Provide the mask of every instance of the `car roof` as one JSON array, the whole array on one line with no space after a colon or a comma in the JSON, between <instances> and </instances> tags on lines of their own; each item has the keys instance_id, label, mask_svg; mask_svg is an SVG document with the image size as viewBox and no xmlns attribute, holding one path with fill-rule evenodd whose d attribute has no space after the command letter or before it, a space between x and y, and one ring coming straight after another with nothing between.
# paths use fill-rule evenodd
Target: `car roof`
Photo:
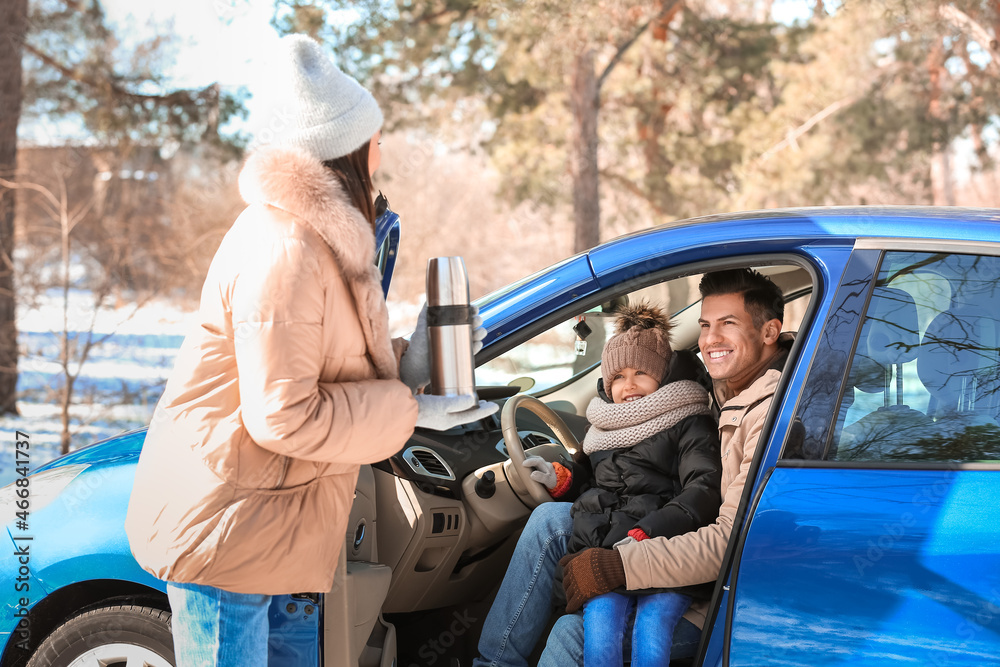
<instances>
[{"instance_id":1,"label":"car roof","mask_svg":"<svg viewBox=\"0 0 1000 667\"><path fill-rule=\"evenodd\" d=\"M708 216L667 223L629 234L601 244L586 253L593 273L603 287L634 276L637 268L650 271L682 259L692 262L701 259L782 252L792 247L815 243L851 244L861 238L988 243L1000 243L1000 210L950 207L874 206L870 207L818 207L763 210Z\"/></svg>"},{"instance_id":2,"label":"car roof","mask_svg":"<svg viewBox=\"0 0 1000 667\"><path fill-rule=\"evenodd\" d=\"M635 244L635 240L643 237L662 236L664 231L670 231L671 244L683 244L686 236L690 235L702 242L727 239L747 241L764 238L782 239L795 238L840 239L863 238L900 238L1000 242L1000 209L916 206L881 206L831 207L769 209L711 215L669 222L632 232L602 243L585 254L592 257L624 244Z\"/></svg>"},{"instance_id":3,"label":"car roof","mask_svg":"<svg viewBox=\"0 0 1000 667\"><path fill-rule=\"evenodd\" d=\"M885 227L890 227L897 233L906 236L920 236L929 228L940 228L945 238L953 238L948 230L954 228L949 224L957 220L970 223L1000 223L1000 209L960 207L910 206L818 206L753 210L707 215L668 222L620 236L605 243L635 237L652 231L698 225L727 226L734 223L740 224L767 221L795 223L815 222L839 231L846 236L884 236L879 232ZM1000 228L991 236L1000 241ZM751 234L755 234L760 228L751 229Z\"/></svg>"}]
</instances>

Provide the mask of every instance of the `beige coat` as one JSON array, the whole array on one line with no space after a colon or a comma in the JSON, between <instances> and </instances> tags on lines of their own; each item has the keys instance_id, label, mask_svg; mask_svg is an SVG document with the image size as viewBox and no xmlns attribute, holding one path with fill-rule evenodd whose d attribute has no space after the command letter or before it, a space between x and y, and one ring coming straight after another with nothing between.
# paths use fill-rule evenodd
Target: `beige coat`
<instances>
[{"instance_id":1,"label":"beige coat","mask_svg":"<svg viewBox=\"0 0 1000 667\"><path fill-rule=\"evenodd\" d=\"M382 460L400 450L415 428L417 403L398 377L398 356L389 338L386 306L373 262L375 246L371 227L351 203L330 171L302 151L265 147L250 157L240 177L240 191L249 205L227 234L213 260L202 293L197 325L185 340L151 423L140 458L125 525L133 554L141 566L162 580L209 585L239 593L274 594L330 590L345 531L360 465Z\"/></svg>"},{"instance_id":2,"label":"beige coat","mask_svg":"<svg viewBox=\"0 0 1000 667\"><path fill-rule=\"evenodd\" d=\"M780 371L772 369L768 371L746 389L728 401L721 410L719 424L723 468L721 486L723 502L716 522L697 530L670 538L655 538L627 544L619 547L626 575L626 587L631 590L650 588L674 588L714 581L718 578L735 517L768 410L780 377ZM684 616L699 627L703 627L710 604L706 601L695 601Z\"/></svg>"}]
</instances>

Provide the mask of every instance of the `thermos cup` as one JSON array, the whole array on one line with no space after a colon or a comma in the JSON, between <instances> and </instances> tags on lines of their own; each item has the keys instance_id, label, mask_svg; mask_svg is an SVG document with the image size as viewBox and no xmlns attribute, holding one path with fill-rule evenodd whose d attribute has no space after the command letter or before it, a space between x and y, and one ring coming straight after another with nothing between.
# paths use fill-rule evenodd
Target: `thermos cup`
<instances>
[{"instance_id":1,"label":"thermos cup","mask_svg":"<svg viewBox=\"0 0 1000 667\"><path fill-rule=\"evenodd\" d=\"M461 256L429 258L427 266L426 276L427 324L431 369L429 393L437 395L475 395L474 361L472 353L472 323L467 272Z\"/></svg>"}]
</instances>

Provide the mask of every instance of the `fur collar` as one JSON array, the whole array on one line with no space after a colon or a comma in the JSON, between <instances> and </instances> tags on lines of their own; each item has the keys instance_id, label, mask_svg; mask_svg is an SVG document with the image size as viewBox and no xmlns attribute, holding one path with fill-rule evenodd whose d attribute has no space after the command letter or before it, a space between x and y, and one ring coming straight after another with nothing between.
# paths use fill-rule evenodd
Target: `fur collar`
<instances>
[{"instance_id":1,"label":"fur collar","mask_svg":"<svg viewBox=\"0 0 1000 667\"><path fill-rule=\"evenodd\" d=\"M271 146L258 149L249 156L239 178L240 193L248 204L266 204L283 210L297 217L319 234L335 255L342 270L351 278L367 275L374 261L375 241L372 229L361 213L353 205L336 177L319 161L301 149Z\"/></svg>"},{"instance_id":2,"label":"fur collar","mask_svg":"<svg viewBox=\"0 0 1000 667\"><path fill-rule=\"evenodd\" d=\"M300 149L273 147L262 147L250 155L240 175L239 182L241 195L249 205L268 205L287 212L315 231L330 249L353 295L370 358L380 379L398 379L398 365L388 333L388 316L379 273L374 264L375 242L373 231L364 217L350 201L336 177L319 161Z\"/></svg>"}]
</instances>

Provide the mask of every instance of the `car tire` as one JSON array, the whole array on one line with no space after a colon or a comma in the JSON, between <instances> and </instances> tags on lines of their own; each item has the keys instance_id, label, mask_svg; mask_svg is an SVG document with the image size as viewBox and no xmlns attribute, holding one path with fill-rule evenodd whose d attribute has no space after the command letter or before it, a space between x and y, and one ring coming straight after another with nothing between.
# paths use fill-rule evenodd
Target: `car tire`
<instances>
[{"instance_id":1,"label":"car tire","mask_svg":"<svg viewBox=\"0 0 1000 667\"><path fill-rule=\"evenodd\" d=\"M174 667L175 662L169 612L149 607L126 605L115 605L92 610L72 618L54 630L43 642L29 661L27 667L121 667L143 665L150 667Z\"/></svg>"}]
</instances>

